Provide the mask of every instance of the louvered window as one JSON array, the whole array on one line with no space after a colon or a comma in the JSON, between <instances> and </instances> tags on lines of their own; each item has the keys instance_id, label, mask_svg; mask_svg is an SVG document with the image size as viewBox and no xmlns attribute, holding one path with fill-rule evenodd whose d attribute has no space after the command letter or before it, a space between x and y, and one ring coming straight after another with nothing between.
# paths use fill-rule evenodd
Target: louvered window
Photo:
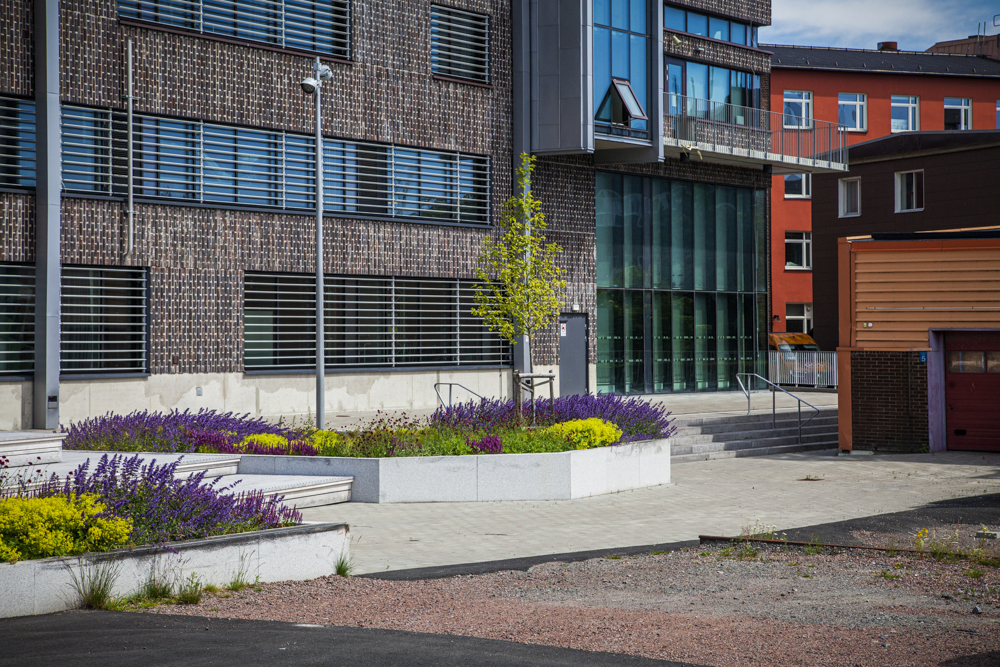
<instances>
[{"instance_id":1,"label":"louvered window","mask_svg":"<svg viewBox=\"0 0 1000 667\"><path fill-rule=\"evenodd\" d=\"M203 156L204 200L208 202L229 203L254 206L280 206L282 197L281 188L282 137L280 133L263 132L239 128L205 125L203 133Z\"/></svg>"},{"instance_id":2,"label":"louvered window","mask_svg":"<svg viewBox=\"0 0 1000 667\"><path fill-rule=\"evenodd\" d=\"M201 200L200 123L148 117L137 117L134 121L134 156L135 192L136 196Z\"/></svg>"},{"instance_id":3,"label":"louvered window","mask_svg":"<svg viewBox=\"0 0 1000 667\"><path fill-rule=\"evenodd\" d=\"M35 271L32 265L0 264L0 377L7 375L22 375L33 371L35 299Z\"/></svg>"},{"instance_id":4,"label":"louvered window","mask_svg":"<svg viewBox=\"0 0 1000 667\"><path fill-rule=\"evenodd\" d=\"M439 5L431 5L431 58L432 72L439 75L488 83L490 79L490 16Z\"/></svg>"},{"instance_id":5,"label":"louvered window","mask_svg":"<svg viewBox=\"0 0 1000 667\"><path fill-rule=\"evenodd\" d=\"M157 23L177 28L245 40L257 41L291 48L325 53L344 58L350 58L351 13L349 0L118 0L118 12L120 17Z\"/></svg>"},{"instance_id":6,"label":"louvered window","mask_svg":"<svg viewBox=\"0 0 1000 667\"><path fill-rule=\"evenodd\" d=\"M112 119L110 110L93 109L63 106L61 118L62 164L62 188L67 191L110 195L112 188Z\"/></svg>"},{"instance_id":7,"label":"louvered window","mask_svg":"<svg viewBox=\"0 0 1000 667\"><path fill-rule=\"evenodd\" d=\"M332 368L378 367L477 366L506 365L510 359L508 346L470 313L474 306L472 281L328 277L324 288L326 365ZM315 301L314 277L302 275L246 273L245 282L245 369L249 371L276 370L307 370L315 366Z\"/></svg>"},{"instance_id":8,"label":"louvered window","mask_svg":"<svg viewBox=\"0 0 1000 667\"><path fill-rule=\"evenodd\" d=\"M61 335L61 373L66 374L123 373L141 373L147 370L147 278L145 269L105 267L63 266L62 278Z\"/></svg>"},{"instance_id":9,"label":"louvered window","mask_svg":"<svg viewBox=\"0 0 1000 667\"><path fill-rule=\"evenodd\" d=\"M27 100L0 97L0 186L9 187L34 187L36 183L36 139L35 104Z\"/></svg>"}]
</instances>

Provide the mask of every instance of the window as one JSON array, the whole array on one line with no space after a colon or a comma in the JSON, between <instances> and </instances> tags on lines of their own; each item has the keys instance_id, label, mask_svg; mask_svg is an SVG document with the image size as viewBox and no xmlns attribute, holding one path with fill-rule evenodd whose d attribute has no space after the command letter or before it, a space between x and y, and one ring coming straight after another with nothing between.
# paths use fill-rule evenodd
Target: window
<instances>
[{"instance_id":1,"label":"window","mask_svg":"<svg viewBox=\"0 0 1000 667\"><path fill-rule=\"evenodd\" d=\"M910 212L924 210L924 170L905 172L896 172L895 177L895 212Z\"/></svg>"},{"instance_id":2,"label":"window","mask_svg":"<svg viewBox=\"0 0 1000 667\"><path fill-rule=\"evenodd\" d=\"M866 110L867 102L867 98L866 94L849 93L840 93L838 96L838 120L839 124L845 126L850 131L867 131L867 115Z\"/></svg>"},{"instance_id":3,"label":"window","mask_svg":"<svg viewBox=\"0 0 1000 667\"><path fill-rule=\"evenodd\" d=\"M325 361L328 367L499 366L510 363L509 346L501 339L470 313L473 307L473 281L424 280L404 278L330 277L324 283ZM292 370L313 368L315 363L315 283L312 275L247 273L245 277L245 320L244 365L247 370Z\"/></svg>"},{"instance_id":4,"label":"window","mask_svg":"<svg viewBox=\"0 0 1000 667\"><path fill-rule=\"evenodd\" d=\"M789 174L784 176L785 184L785 198L802 198L806 199L811 198L811 174Z\"/></svg>"},{"instance_id":5,"label":"window","mask_svg":"<svg viewBox=\"0 0 1000 667\"><path fill-rule=\"evenodd\" d=\"M710 16L678 7L666 5L664 9L664 28L676 31L747 46L757 47L756 36L757 28L735 21L731 21L723 17ZM601 2L607 0L597 0Z\"/></svg>"},{"instance_id":6,"label":"window","mask_svg":"<svg viewBox=\"0 0 1000 667\"><path fill-rule=\"evenodd\" d=\"M915 96L901 96L893 95L891 98L891 132L916 131L920 130L919 117L919 98Z\"/></svg>"},{"instance_id":7,"label":"window","mask_svg":"<svg viewBox=\"0 0 1000 667\"><path fill-rule=\"evenodd\" d=\"M325 53L344 58L350 58L351 13L349 0L118 0L118 15L123 18L146 21L197 32L268 43L296 49Z\"/></svg>"},{"instance_id":8,"label":"window","mask_svg":"<svg viewBox=\"0 0 1000 667\"><path fill-rule=\"evenodd\" d=\"M438 5L431 5L431 67L434 74L471 80L486 83L490 81L490 20L489 16Z\"/></svg>"},{"instance_id":9,"label":"window","mask_svg":"<svg viewBox=\"0 0 1000 667\"><path fill-rule=\"evenodd\" d=\"M35 280L34 266L18 264L0 264L0 378L6 375L24 375L32 372L34 356Z\"/></svg>"},{"instance_id":10,"label":"window","mask_svg":"<svg viewBox=\"0 0 1000 667\"><path fill-rule=\"evenodd\" d=\"M860 215L861 207L860 196L860 178L842 179L839 182L839 217L848 217Z\"/></svg>"},{"instance_id":11,"label":"window","mask_svg":"<svg viewBox=\"0 0 1000 667\"><path fill-rule=\"evenodd\" d=\"M145 269L100 267L63 266L62 276L61 331L61 373L67 374L118 373L144 373L147 369L147 279Z\"/></svg>"},{"instance_id":12,"label":"window","mask_svg":"<svg viewBox=\"0 0 1000 667\"><path fill-rule=\"evenodd\" d=\"M36 147L35 106L33 102L21 99L0 97L0 187L34 187L36 175Z\"/></svg>"},{"instance_id":13,"label":"window","mask_svg":"<svg viewBox=\"0 0 1000 667\"><path fill-rule=\"evenodd\" d=\"M67 191L110 195L112 190L112 131L110 111L63 106L61 116L62 172L62 186Z\"/></svg>"},{"instance_id":14,"label":"window","mask_svg":"<svg viewBox=\"0 0 1000 667\"><path fill-rule=\"evenodd\" d=\"M729 122L749 125L757 121L752 114L747 114L742 110L724 106L730 105L760 109L760 77L746 72L669 58L665 62L665 71L667 82L667 114L674 115L681 113L682 96L686 96L686 114L704 118L716 117Z\"/></svg>"},{"instance_id":15,"label":"window","mask_svg":"<svg viewBox=\"0 0 1000 667\"><path fill-rule=\"evenodd\" d=\"M948 353L948 373L983 373L987 372L986 353L979 351L953 351Z\"/></svg>"},{"instance_id":16,"label":"window","mask_svg":"<svg viewBox=\"0 0 1000 667\"><path fill-rule=\"evenodd\" d=\"M806 91L790 91L786 90L784 93L784 121L783 123L785 128L810 128L812 125L812 92Z\"/></svg>"},{"instance_id":17,"label":"window","mask_svg":"<svg viewBox=\"0 0 1000 667\"><path fill-rule=\"evenodd\" d=\"M950 98L946 97L944 100L944 130L968 130L972 129L972 100L969 98Z\"/></svg>"},{"instance_id":18,"label":"window","mask_svg":"<svg viewBox=\"0 0 1000 667\"><path fill-rule=\"evenodd\" d=\"M812 304L798 304L788 303L786 306L786 332L791 333L798 333L809 334L813 327L813 309Z\"/></svg>"},{"instance_id":19,"label":"window","mask_svg":"<svg viewBox=\"0 0 1000 667\"><path fill-rule=\"evenodd\" d=\"M594 0L594 15L593 40L594 102L595 118L608 96L621 95L616 89L615 80L627 81L641 112L637 115L630 114L622 124L599 119L594 128L598 133L627 136L642 139L648 138L648 121L645 111L648 107L648 71L649 45L646 0Z\"/></svg>"},{"instance_id":20,"label":"window","mask_svg":"<svg viewBox=\"0 0 1000 667\"><path fill-rule=\"evenodd\" d=\"M136 116L136 194L141 197L246 206L311 210L315 205L315 142L313 137L143 116ZM324 211L352 214L418 218L448 222L488 224L490 219L490 157L324 138Z\"/></svg>"},{"instance_id":21,"label":"window","mask_svg":"<svg viewBox=\"0 0 1000 667\"><path fill-rule=\"evenodd\" d=\"M785 251L786 269L812 269L812 261L811 232L785 232Z\"/></svg>"},{"instance_id":22,"label":"window","mask_svg":"<svg viewBox=\"0 0 1000 667\"><path fill-rule=\"evenodd\" d=\"M596 321L597 392L658 393L736 389L736 372L758 372L758 342L767 338L766 196L765 191L598 171L595 182L597 312Z\"/></svg>"}]
</instances>

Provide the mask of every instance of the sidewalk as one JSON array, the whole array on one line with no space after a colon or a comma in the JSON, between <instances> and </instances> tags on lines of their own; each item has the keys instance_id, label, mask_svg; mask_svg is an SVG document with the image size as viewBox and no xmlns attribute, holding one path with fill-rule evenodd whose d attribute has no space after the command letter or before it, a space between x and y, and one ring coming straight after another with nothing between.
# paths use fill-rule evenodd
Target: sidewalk
<instances>
[{"instance_id":1,"label":"sidewalk","mask_svg":"<svg viewBox=\"0 0 1000 667\"><path fill-rule=\"evenodd\" d=\"M673 485L569 501L488 503L438 503L382 505L352 503L304 510L305 520L347 522L351 527L353 561L356 574L394 570L693 540L700 534L734 535L754 520L786 529L912 509L933 501L1000 491L1000 454L948 452L935 454L857 457L808 454L708 461L675 467ZM808 475L823 481L804 481Z\"/></svg>"}]
</instances>

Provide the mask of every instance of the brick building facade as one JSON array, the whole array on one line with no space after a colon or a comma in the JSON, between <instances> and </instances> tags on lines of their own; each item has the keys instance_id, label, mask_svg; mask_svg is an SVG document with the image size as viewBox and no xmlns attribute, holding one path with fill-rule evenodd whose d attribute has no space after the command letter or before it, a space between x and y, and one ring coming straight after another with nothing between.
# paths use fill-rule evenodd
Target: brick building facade
<instances>
[{"instance_id":1,"label":"brick building facade","mask_svg":"<svg viewBox=\"0 0 1000 667\"><path fill-rule=\"evenodd\" d=\"M235 3L232 17L181 15L157 0L84 0L75 3L0 1L0 109L5 137L0 197L0 289L8 307L0 328L0 428L69 422L113 410L215 408L277 417L309 414L313 379L307 364L309 319L295 309L315 268L314 173L311 168L312 103L298 88L318 55L333 75L323 89L324 150L338 180L327 182L323 267L334 285L334 313L327 312L327 411L432 407L434 382L459 382L488 397L510 395L511 353L467 314L477 254L511 191L513 165L522 151L539 157L534 185L567 273L566 312L588 316L587 391L610 389L597 382L600 328L598 262L605 253L596 227L599 173L638 176L647 188L682 182L741 200L740 245L749 278L766 259L766 206L750 207L770 185L768 160L730 160L694 146L679 153L662 145L664 58L682 58L756 82L760 106L767 109L770 59L755 44L757 27L770 23L770 3L750 0L691 0L667 5L726 34L664 28L664 5L647 1L559 0L554 20L533 0L458 0L441 5L422 0L330 0L330 15L312 16L308 35L291 18L259 17L260 7ZM613 76L642 94L646 123L604 117L593 83L602 30L628 32L636 45L625 72L615 59ZM739 344L744 371L756 368L760 322L767 320L766 277L741 286ZM62 118L62 167L31 152L55 136L43 116L46 79L38 80L38 48L58 58L58 82L47 91L59 98ZM62 284L61 335L46 334L40 246L58 260L54 275ZM560 53L581 56L558 76L562 98L548 96L552 25L562 26ZM40 233L39 201L54 201L36 182L59 177L57 240ZM485 65L442 42L441 21L458 22L469 40L481 39ZM538 367L559 371L558 327L542 334L533 358ZM715 374L715 314L696 334L713 349L702 355L703 374ZM133 126L126 126L129 43L132 52ZM131 253L126 172L133 166ZM653 366L654 342L646 331L643 364ZM627 391L688 391L647 383ZM264 305L263 284L273 285L273 305ZM130 133L134 140L132 163L124 152ZM671 347L670 333L658 333L659 346ZM114 309L127 290L129 306Z\"/></svg>"}]
</instances>

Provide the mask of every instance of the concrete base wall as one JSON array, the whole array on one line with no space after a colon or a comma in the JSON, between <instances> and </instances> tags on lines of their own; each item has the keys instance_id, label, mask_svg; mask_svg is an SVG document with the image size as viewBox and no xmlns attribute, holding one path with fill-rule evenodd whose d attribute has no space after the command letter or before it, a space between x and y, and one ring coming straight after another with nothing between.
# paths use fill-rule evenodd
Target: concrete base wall
<instances>
[{"instance_id":1,"label":"concrete base wall","mask_svg":"<svg viewBox=\"0 0 1000 667\"><path fill-rule=\"evenodd\" d=\"M313 579L335 573L337 559L349 555L349 527L343 524L321 524L239 534L171 544L171 551L158 547L148 547L75 557L42 559L0 564L0 618L51 613L80 607L77 583L103 568L114 568L118 573L113 588L114 596L122 597L137 593L150 578L178 586L193 573L202 584L226 585L240 575L251 582L258 578L264 582Z\"/></svg>"},{"instance_id":2,"label":"concrete base wall","mask_svg":"<svg viewBox=\"0 0 1000 667\"><path fill-rule=\"evenodd\" d=\"M163 411L206 408L270 418L304 418L315 413L315 375L248 375L241 373L206 373L202 374L160 374L139 378L62 380L60 390L60 422L66 424L111 412L124 414L137 410ZM439 403L433 385L438 382L457 382L483 396L491 398L510 398L512 380L510 370L446 370L442 371L396 371L328 374L326 378L326 413L375 411L381 409L433 410ZM17 430L31 428L32 381L22 382L0 382L0 430ZM457 386L452 396L457 403L475 397Z\"/></svg>"},{"instance_id":3,"label":"concrete base wall","mask_svg":"<svg viewBox=\"0 0 1000 667\"><path fill-rule=\"evenodd\" d=\"M553 453L381 458L270 456L242 455L238 469L240 474L285 474L353 477L352 501L372 503L461 502L515 500L562 500L592 496L670 483L670 440L662 439L587 450Z\"/></svg>"}]
</instances>

